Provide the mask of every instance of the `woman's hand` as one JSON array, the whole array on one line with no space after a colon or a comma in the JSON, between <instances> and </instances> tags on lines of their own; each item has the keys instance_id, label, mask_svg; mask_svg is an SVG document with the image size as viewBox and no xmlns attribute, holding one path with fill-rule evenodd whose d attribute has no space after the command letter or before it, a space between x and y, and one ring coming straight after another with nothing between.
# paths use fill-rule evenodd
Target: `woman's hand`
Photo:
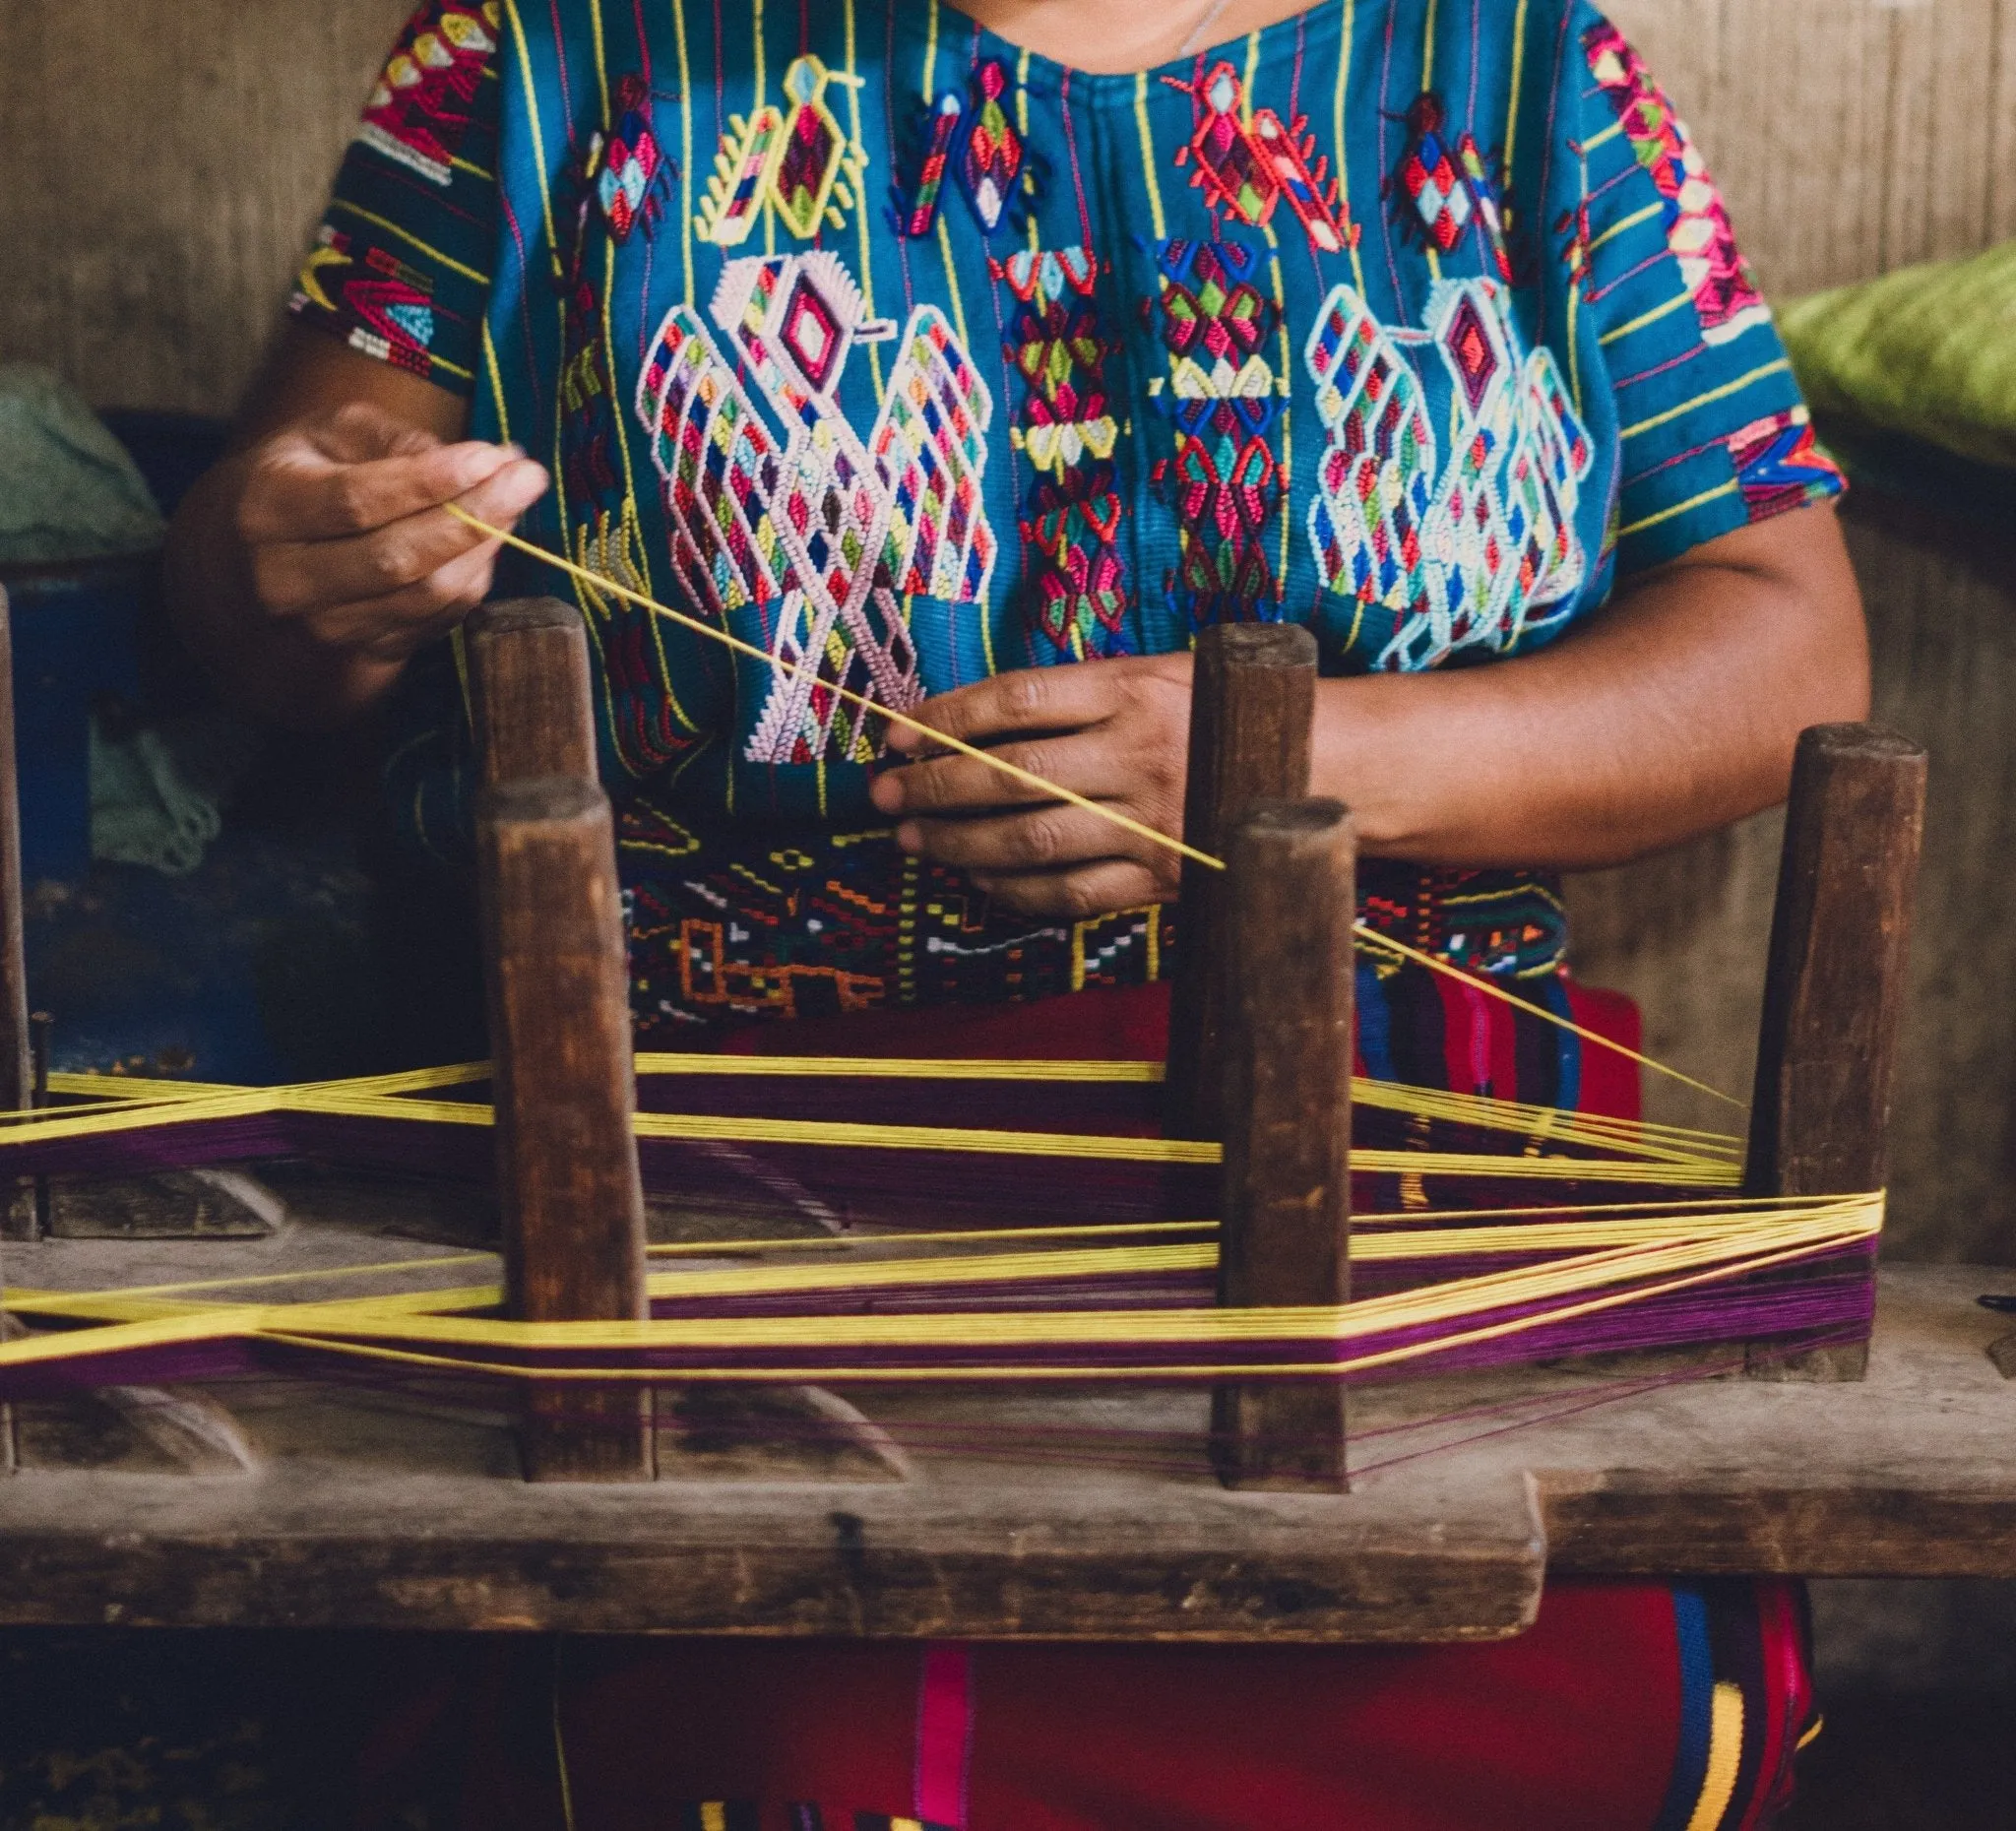
<instances>
[{"instance_id":1,"label":"woman's hand","mask_svg":"<svg viewBox=\"0 0 2016 1831\"><path fill-rule=\"evenodd\" d=\"M298 728L338 726L364 714L397 682L414 649L454 625L488 593L496 545L445 511L451 501L491 525L508 528L548 486L545 472L514 449L466 440L468 402L445 389L299 326L290 327L249 402L234 450L193 487L176 513L167 545L169 610L190 648L232 700L276 724Z\"/></svg>"},{"instance_id":2,"label":"woman's hand","mask_svg":"<svg viewBox=\"0 0 2016 1831\"><path fill-rule=\"evenodd\" d=\"M870 791L877 809L898 819L897 838L906 851L965 869L982 890L1018 912L1077 920L1172 897L1180 876L1178 856L1085 809L1055 800L971 758L945 751L920 734L896 726L888 737L892 754L915 759L877 777ZM1191 659L1185 655L1097 661L1011 672L929 700L914 715L923 723L1172 837L1181 834L1190 710Z\"/></svg>"},{"instance_id":3,"label":"woman's hand","mask_svg":"<svg viewBox=\"0 0 2016 1831\"><path fill-rule=\"evenodd\" d=\"M507 529L546 490L546 473L515 448L469 442L451 444L368 402L355 402L284 428L249 449L235 518L257 602L269 617L290 625L315 646L400 663L423 643L448 631L482 600L488 590L499 543L476 533L442 507L451 502L489 524Z\"/></svg>"}]
</instances>

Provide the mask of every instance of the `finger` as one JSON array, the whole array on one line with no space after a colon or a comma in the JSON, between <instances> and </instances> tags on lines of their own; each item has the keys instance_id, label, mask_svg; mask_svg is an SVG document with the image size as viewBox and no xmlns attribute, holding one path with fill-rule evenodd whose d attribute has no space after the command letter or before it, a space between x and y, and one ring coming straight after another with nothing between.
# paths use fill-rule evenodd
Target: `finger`
<instances>
[{"instance_id":1,"label":"finger","mask_svg":"<svg viewBox=\"0 0 2016 1831\"><path fill-rule=\"evenodd\" d=\"M440 508L432 508L362 536L349 538L277 544L253 550L253 566L262 602L281 614L296 614L318 606L357 602L385 597L421 583L435 571L486 542L488 537ZM548 480L542 468L527 460L516 460L459 498L460 505L488 525L508 527L544 491Z\"/></svg>"},{"instance_id":2,"label":"finger","mask_svg":"<svg viewBox=\"0 0 2016 1831\"><path fill-rule=\"evenodd\" d=\"M1105 860L1068 871L996 877L976 874L975 883L993 900L1022 915L1078 921L1166 901L1174 885L1163 883L1145 864L1131 860Z\"/></svg>"},{"instance_id":3,"label":"finger","mask_svg":"<svg viewBox=\"0 0 2016 1831\"><path fill-rule=\"evenodd\" d=\"M1011 671L925 701L912 716L932 730L974 743L1017 732L1074 729L1101 721L1117 709L1121 682L1105 662L1087 663ZM929 753L931 740L911 728L891 726L890 747L905 753Z\"/></svg>"},{"instance_id":4,"label":"finger","mask_svg":"<svg viewBox=\"0 0 2016 1831\"><path fill-rule=\"evenodd\" d=\"M488 540L417 584L378 598L318 610L301 620L313 637L328 646L348 649L382 660L402 660L426 642L446 633L479 604L488 594L500 543Z\"/></svg>"},{"instance_id":5,"label":"finger","mask_svg":"<svg viewBox=\"0 0 2016 1831\"><path fill-rule=\"evenodd\" d=\"M1118 747L1097 728L1035 741L1005 744L986 753L1008 769L956 753L921 760L878 775L869 789L874 805L884 814L969 813L992 808L1037 804L1052 799L1055 788L1095 798L1124 793L1138 774L1138 761L1119 755Z\"/></svg>"},{"instance_id":6,"label":"finger","mask_svg":"<svg viewBox=\"0 0 2016 1831\"><path fill-rule=\"evenodd\" d=\"M509 448L475 442L427 448L356 462L336 462L305 438L278 443L250 479L239 517L240 535L254 544L337 539L371 533L462 497L525 460Z\"/></svg>"},{"instance_id":7,"label":"finger","mask_svg":"<svg viewBox=\"0 0 2016 1831\"><path fill-rule=\"evenodd\" d=\"M1147 843L1086 807L1054 804L1002 816L965 820L908 820L897 827L897 842L907 851L975 872L1015 873L1054 870L1137 853Z\"/></svg>"}]
</instances>

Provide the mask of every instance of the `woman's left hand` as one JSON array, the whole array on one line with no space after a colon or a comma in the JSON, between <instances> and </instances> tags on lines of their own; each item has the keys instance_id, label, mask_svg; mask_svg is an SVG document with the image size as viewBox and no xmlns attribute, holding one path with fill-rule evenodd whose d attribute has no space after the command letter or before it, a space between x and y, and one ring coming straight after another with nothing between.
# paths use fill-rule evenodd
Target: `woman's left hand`
<instances>
[{"instance_id":1,"label":"woman's left hand","mask_svg":"<svg viewBox=\"0 0 2016 1831\"><path fill-rule=\"evenodd\" d=\"M944 751L918 732L893 726L888 740L893 757L913 759L876 777L870 794L877 809L898 819L897 841L906 851L966 870L981 890L1023 914L1080 919L1171 898L1179 885L1179 856L1085 809L1061 802L970 757ZM937 731L995 752L1004 760L1172 837L1180 836L1184 803L1192 668L1189 654L1104 660L1009 672L929 700L913 715Z\"/></svg>"}]
</instances>

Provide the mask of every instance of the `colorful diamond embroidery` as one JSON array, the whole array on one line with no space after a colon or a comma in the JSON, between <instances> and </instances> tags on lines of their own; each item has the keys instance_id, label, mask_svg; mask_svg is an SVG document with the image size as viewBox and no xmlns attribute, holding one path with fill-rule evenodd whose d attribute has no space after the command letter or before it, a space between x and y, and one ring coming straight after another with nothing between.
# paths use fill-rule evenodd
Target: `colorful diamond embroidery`
<instances>
[{"instance_id":1,"label":"colorful diamond embroidery","mask_svg":"<svg viewBox=\"0 0 2016 1831\"><path fill-rule=\"evenodd\" d=\"M1480 231L1500 278L1509 283L1513 276L1498 189L1485 158L1468 131L1451 140L1446 133L1446 107L1439 95L1424 92L1408 109L1409 142L1398 174L1398 190L1404 194L1403 223L1411 221L1432 247L1444 254L1452 253L1473 226Z\"/></svg>"},{"instance_id":2,"label":"colorful diamond embroidery","mask_svg":"<svg viewBox=\"0 0 2016 1831\"><path fill-rule=\"evenodd\" d=\"M902 596L981 601L996 552L980 495L991 398L941 310L919 305L901 334L881 411L865 441L845 418L834 396L854 344L896 336L893 324L867 319L861 291L835 254L819 252L728 261L709 311L735 353L726 356L688 305L673 306L659 329L640 375L635 409L648 433L673 534L673 561L694 601L719 616L755 605L778 666L744 754L758 763L870 762L882 745L876 706L906 711L923 697ZM744 371L777 420L774 433L741 384Z\"/></svg>"},{"instance_id":3,"label":"colorful diamond embroidery","mask_svg":"<svg viewBox=\"0 0 2016 1831\"><path fill-rule=\"evenodd\" d=\"M1718 346L1768 320L1769 312L1736 244L1724 202L1689 132L1631 46L1611 25L1602 21L1584 33L1583 46L1591 71L1606 96L1641 165L1651 173L1664 204L1667 237L1696 310L1705 343Z\"/></svg>"},{"instance_id":4,"label":"colorful diamond embroidery","mask_svg":"<svg viewBox=\"0 0 2016 1831\"><path fill-rule=\"evenodd\" d=\"M1282 588L1268 556L1269 534L1286 490L1286 475L1270 445L1284 390L1263 352L1280 326L1279 308L1245 279L1256 257L1239 242L1172 240L1159 250L1159 329L1172 359L1166 391L1175 427L1175 454L1154 466L1151 478L1162 486L1179 521L1179 565L1168 587L1195 626L1267 616L1278 606Z\"/></svg>"},{"instance_id":5,"label":"colorful diamond embroidery","mask_svg":"<svg viewBox=\"0 0 2016 1831\"><path fill-rule=\"evenodd\" d=\"M649 235L661 216L674 171L672 161L664 155L650 120L651 95L641 76L624 77L617 87L618 122L605 143L598 137L591 152L589 169L595 173L597 197L613 236L622 244L641 222Z\"/></svg>"},{"instance_id":6,"label":"colorful diamond embroidery","mask_svg":"<svg viewBox=\"0 0 2016 1831\"><path fill-rule=\"evenodd\" d=\"M915 149L911 177L895 189L887 219L898 233L913 239L931 233L938 219L947 171L953 172L982 233L992 236L1004 222L1024 227L1045 185L1045 165L1028 145L1004 102L1012 82L1007 66L998 59L985 59L974 68L968 95L949 89L920 113L911 135Z\"/></svg>"},{"instance_id":7,"label":"colorful diamond embroidery","mask_svg":"<svg viewBox=\"0 0 2016 1831\"><path fill-rule=\"evenodd\" d=\"M605 317L590 231L598 210L619 242L643 222L649 234L669 172L647 120L651 95L642 78L631 73L615 85L620 116L610 139L595 136L564 173L559 195L568 207L555 215L573 230L557 285L562 299L557 498L567 519L570 557L588 572L635 592L650 593L636 501L630 492L619 446L614 376L605 338ZM592 618L609 688L602 708L603 733L610 757L634 780L649 777L691 749L696 738L667 684L650 614L619 596L578 579L576 589L584 611ZM622 174L631 169L649 173L635 191Z\"/></svg>"},{"instance_id":8,"label":"colorful diamond embroidery","mask_svg":"<svg viewBox=\"0 0 2016 1831\"><path fill-rule=\"evenodd\" d=\"M1164 79L1192 95L1195 122L1190 140L1175 155L1177 164L1193 163L1192 185L1204 192L1211 208L1254 226L1264 224L1284 198L1318 251L1335 254L1356 244L1358 232L1343 203L1337 181L1327 175L1327 158L1311 158L1315 143L1301 114L1286 125L1272 108L1248 109L1240 81L1230 64L1220 62L1197 84Z\"/></svg>"},{"instance_id":9,"label":"colorful diamond embroidery","mask_svg":"<svg viewBox=\"0 0 2016 1831\"><path fill-rule=\"evenodd\" d=\"M1467 647L1505 653L1563 618L1587 577L1586 558L1574 526L1581 481L1593 468L1594 450L1545 347L1522 353L1510 319L1508 289L1490 279L1437 282L1422 332L1382 326L1349 284L1334 286L1305 349L1328 441L1307 527L1324 584L1384 614L1372 665L1403 671L1431 667ZM1423 381L1408 352L1433 349L1449 389L1449 452L1441 454Z\"/></svg>"},{"instance_id":10,"label":"colorful diamond embroidery","mask_svg":"<svg viewBox=\"0 0 2016 1831\"><path fill-rule=\"evenodd\" d=\"M696 233L719 247L734 247L744 242L767 207L787 232L800 240L810 239L824 227L842 227L859 199L867 156L842 126L825 95L830 84L858 88L863 79L830 70L818 57L806 55L792 60L783 82L789 112L765 103L748 116L731 116L717 155L715 170L696 218Z\"/></svg>"},{"instance_id":11,"label":"colorful diamond embroidery","mask_svg":"<svg viewBox=\"0 0 2016 1831\"><path fill-rule=\"evenodd\" d=\"M1025 250L989 264L992 276L1006 283L1017 301L1005 351L1026 384L1022 422L1011 437L1037 474L1019 526L1030 556L1029 602L1034 621L1061 655L1080 658L1132 652L1126 629L1128 600L1118 547L1121 509L1112 457L1119 430L1107 396L1103 365L1115 347L1102 326L1097 297L1099 263L1082 245L1049 251Z\"/></svg>"}]
</instances>

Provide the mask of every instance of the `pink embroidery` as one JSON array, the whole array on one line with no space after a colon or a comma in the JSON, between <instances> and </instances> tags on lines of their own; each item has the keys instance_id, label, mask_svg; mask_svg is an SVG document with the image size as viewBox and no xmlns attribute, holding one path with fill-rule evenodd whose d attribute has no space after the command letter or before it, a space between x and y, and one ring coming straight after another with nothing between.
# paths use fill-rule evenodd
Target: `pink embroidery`
<instances>
[{"instance_id":1,"label":"pink embroidery","mask_svg":"<svg viewBox=\"0 0 2016 1831\"><path fill-rule=\"evenodd\" d=\"M368 100L356 140L443 187L451 182L453 162L469 128L485 66L497 48L500 0L485 0L481 7L433 1L414 14Z\"/></svg>"},{"instance_id":2,"label":"pink embroidery","mask_svg":"<svg viewBox=\"0 0 2016 1831\"><path fill-rule=\"evenodd\" d=\"M1605 22L1591 28L1582 40L1591 71L1607 96L1640 164L1650 173L1666 206L1667 239L1695 305L1705 343L1727 343L1770 316L1736 244L1723 200L1686 127L1631 46L1614 27Z\"/></svg>"}]
</instances>

